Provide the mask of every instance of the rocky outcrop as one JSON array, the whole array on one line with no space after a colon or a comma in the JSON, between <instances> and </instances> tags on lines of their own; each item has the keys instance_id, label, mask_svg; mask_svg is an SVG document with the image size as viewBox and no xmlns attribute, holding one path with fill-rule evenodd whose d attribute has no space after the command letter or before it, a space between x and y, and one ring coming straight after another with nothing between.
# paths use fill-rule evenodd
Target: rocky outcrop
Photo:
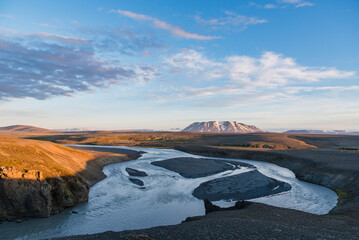
<instances>
[{"instance_id":1,"label":"rocky outcrop","mask_svg":"<svg viewBox=\"0 0 359 240\"><path fill-rule=\"evenodd\" d=\"M12 220L16 218L37 217L47 217L62 210L67 207L73 206L78 203L83 202L88 200L88 186L82 179L75 176L68 176L44 179L40 171L22 169L20 170L13 167L4 167L0 166L0 220Z\"/></svg>"},{"instance_id":2,"label":"rocky outcrop","mask_svg":"<svg viewBox=\"0 0 359 240\"><path fill-rule=\"evenodd\" d=\"M263 131L255 126L251 125L247 125L242 123L238 123L235 121L225 121L221 122L215 121L211 121L207 122L197 122L193 123L181 131L184 132L198 132L219 133L246 133L263 132Z\"/></svg>"}]
</instances>

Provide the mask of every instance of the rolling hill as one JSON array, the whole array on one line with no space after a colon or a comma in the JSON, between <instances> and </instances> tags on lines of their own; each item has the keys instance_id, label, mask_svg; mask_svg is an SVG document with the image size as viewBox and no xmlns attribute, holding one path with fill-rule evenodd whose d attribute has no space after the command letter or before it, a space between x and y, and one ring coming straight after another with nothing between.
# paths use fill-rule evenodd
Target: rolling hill
<instances>
[{"instance_id":1,"label":"rolling hill","mask_svg":"<svg viewBox=\"0 0 359 240\"><path fill-rule=\"evenodd\" d=\"M6 134L19 136L22 135L33 135L37 134L39 135L48 134L59 133L58 131L42 128L26 125L10 125L12 126L0 127L0 134Z\"/></svg>"}]
</instances>

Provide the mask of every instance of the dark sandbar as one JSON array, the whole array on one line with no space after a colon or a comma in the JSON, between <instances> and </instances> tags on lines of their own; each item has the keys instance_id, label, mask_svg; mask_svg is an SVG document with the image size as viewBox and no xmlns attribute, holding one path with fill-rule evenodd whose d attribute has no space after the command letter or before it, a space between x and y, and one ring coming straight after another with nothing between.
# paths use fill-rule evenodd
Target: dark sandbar
<instances>
[{"instance_id":1,"label":"dark sandbar","mask_svg":"<svg viewBox=\"0 0 359 240\"><path fill-rule=\"evenodd\" d=\"M276 194L290 190L291 188L290 184L268 177L255 170L252 171L232 176L225 177L216 179L200 184L200 186L195 189L193 193L194 196L200 199L207 199L211 201L226 200L245 200Z\"/></svg>"},{"instance_id":2,"label":"dark sandbar","mask_svg":"<svg viewBox=\"0 0 359 240\"><path fill-rule=\"evenodd\" d=\"M144 182L142 180L134 178L129 178L130 181L135 184L139 186L144 186Z\"/></svg>"},{"instance_id":3,"label":"dark sandbar","mask_svg":"<svg viewBox=\"0 0 359 240\"><path fill-rule=\"evenodd\" d=\"M127 173L131 176L143 177L148 176L146 172L127 167L126 169Z\"/></svg>"},{"instance_id":4,"label":"dark sandbar","mask_svg":"<svg viewBox=\"0 0 359 240\"><path fill-rule=\"evenodd\" d=\"M248 167L255 168L254 166L246 163L231 161L218 160L203 158L180 157L182 158L175 158L159 161L152 162L153 165L165 168L165 169L173 171L178 173L182 176L186 178L197 178L204 177L212 175L229 170L239 169L241 167Z\"/></svg>"}]
</instances>

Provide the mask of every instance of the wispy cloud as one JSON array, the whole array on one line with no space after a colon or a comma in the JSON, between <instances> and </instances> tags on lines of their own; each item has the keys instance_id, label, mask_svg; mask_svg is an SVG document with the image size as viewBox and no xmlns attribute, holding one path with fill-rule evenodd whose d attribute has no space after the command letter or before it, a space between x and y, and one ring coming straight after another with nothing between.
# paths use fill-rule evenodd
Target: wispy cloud
<instances>
[{"instance_id":1,"label":"wispy cloud","mask_svg":"<svg viewBox=\"0 0 359 240\"><path fill-rule=\"evenodd\" d=\"M82 43L86 42L87 41L83 38L71 37L62 35L52 34L44 32L36 32L38 33L33 33L27 34L25 33L22 35L27 36L25 35L29 36L40 37L45 37L49 39L62 40L62 41Z\"/></svg>"},{"instance_id":2,"label":"wispy cloud","mask_svg":"<svg viewBox=\"0 0 359 240\"><path fill-rule=\"evenodd\" d=\"M246 29L249 25L252 25L265 23L268 21L265 19L261 19L254 17L250 17L234 13L235 12L229 11L225 11L225 17L206 19L202 19L199 15L195 16L195 19L198 23L211 26L214 28L217 28L227 26L231 26L231 27L235 26L242 30Z\"/></svg>"},{"instance_id":3,"label":"wispy cloud","mask_svg":"<svg viewBox=\"0 0 359 240\"><path fill-rule=\"evenodd\" d=\"M127 29L114 28L92 28L80 27L75 30L75 34L80 35L82 37L69 36L44 32L25 33L10 29L0 27L1 32L0 36L4 36L11 35L14 39L19 36L24 37L40 38L41 41L48 40L58 40L64 42L90 44L94 47L101 50L100 53L108 53L132 56L141 54L149 49L162 49L166 47L156 36L152 31L139 31Z\"/></svg>"},{"instance_id":4,"label":"wispy cloud","mask_svg":"<svg viewBox=\"0 0 359 240\"><path fill-rule=\"evenodd\" d=\"M194 75L203 76L202 78L216 79L225 78L240 84L275 86L288 84L290 82L296 82L300 81L311 82L320 81L321 79L338 78L346 78L354 76L355 72L337 70L336 68L314 67L301 66L300 64L296 63L295 59L272 52L264 52L260 58L255 58L247 56L235 55L227 57L222 61L214 61L205 57L202 53L194 50L187 49L164 59L171 72L182 72Z\"/></svg>"},{"instance_id":5,"label":"wispy cloud","mask_svg":"<svg viewBox=\"0 0 359 240\"><path fill-rule=\"evenodd\" d=\"M41 37L39 38L44 37L47 39L54 39L71 42L85 42L85 39L83 38L71 37L63 35L47 33L48 32L39 32L29 33L21 32L11 29L5 28L1 28L0 26L0 30L4 33L6 33L4 36L4 34L0 34L0 36L3 35L5 38L6 34L10 34L13 37Z\"/></svg>"},{"instance_id":6,"label":"wispy cloud","mask_svg":"<svg viewBox=\"0 0 359 240\"><path fill-rule=\"evenodd\" d=\"M272 9L277 8L285 8L290 6L294 6L296 8L304 7L309 6L314 6L314 4L310 2L308 2L304 0L276 0L275 2L262 5L255 2L252 2L248 3L252 6L254 6L260 8Z\"/></svg>"},{"instance_id":7,"label":"wispy cloud","mask_svg":"<svg viewBox=\"0 0 359 240\"><path fill-rule=\"evenodd\" d=\"M218 38L217 36L207 36L188 32L179 27L160 20L158 19L147 15L135 13L130 11L126 11L118 9L119 10L112 10L109 12L115 12L121 15L126 16L135 20L140 21L144 21L152 23L156 28L162 29L170 32L175 36L187 39L206 40L212 40Z\"/></svg>"},{"instance_id":8,"label":"wispy cloud","mask_svg":"<svg viewBox=\"0 0 359 240\"><path fill-rule=\"evenodd\" d=\"M264 7L263 8L269 9L276 8L278 7L274 4L266 4L262 6Z\"/></svg>"},{"instance_id":9,"label":"wispy cloud","mask_svg":"<svg viewBox=\"0 0 359 240\"><path fill-rule=\"evenodd\" d=\"M34 34L22 34L11 37L1 36L0 41L0 100L29 97L41 100L59 96L71 96L77 92L86 91L90 91L101 88L106 88L113 84L129 82L140 83L149 81L156 77L157 73L156 67L143 64L137 64L129 65L121 64L117 61L111 61L99 57L93 44L83 44L84 39L73 38L45 33L38 33Z\"/></svg>"},{"instance_id":10,"label":"wispy cloud","mask_svg":"<svg viewBox=\"0 0 359 240\"><path fill-rule=\"evenodd\" d=\"M355 77L356 73L352 71L343 71L335 68L321 67L311 67L298 64L295 59L272 52L265 52L258 58L240 55L234 55L226 57L220 61L207 58L203 53L194 50L186 49L173 55L164 58L164 64L168 69L169 74L183 75L188 76L183 78L196 79L198 82L189 87L173 83L177 87L171 88L168 95L165 90L159 93L154 91L151 96L157 95L157 98L182 100L189 99L197 99L199 105L207 105L211 107L217 104L224 106L236 107L248 104L252 101L257 101L276 102L297 99L298 95L311 92L328 92L359 91L359 86L310 86L317 85L323 80L336 79L342 79Z\"/></svg>"},{"instance_id":11,"label":"wispy cloud","mask_svg":"<svg viewBox=\"0 0 359 240\"><path fill-rule=\"evenodd\" d=\"M11 19L14 19L14 16L6 14L0 14L0 17Z\"/></svg>"},{"instance_id":12,"label":"wispy cloud","mask_svg":"<svg viewBox=\"0 0 359 240\"><path fill-rule=\"evenodd\" d=\"M101 54L108 54L113 55L115 49L115 53L118 54L130 56L143 56L143 52L154 49L156 50L161 49L165 49L166 47L162 41L158 39L155 33L151 31L139 31L119 28L115 29L107 28L103 28L99 29L87 29L82 32L91 39L92 43L96 48L101 49Z\"/></svg>"},{"instance_id":13,"label":"wispy cloud","mask_svg":"<svg viewBox=\"0 0 359 240\"><path fill-rule=\"evenodd\" d=\"M314 6L314 4L303 0L277 0L278 3L290 4L295 6L296 8L308 6Z\"/></svg>"},{"instance_id":14,"label":"wispy cloud","mask_svg":"<svg viewBox=\"0 0 359 240\"><path fill-rule=\"evenodd\" d=\"M33 24L43 27L56 29L57 27L57 26L44 23L33 23Z\"/></svg>"}]
</instances>

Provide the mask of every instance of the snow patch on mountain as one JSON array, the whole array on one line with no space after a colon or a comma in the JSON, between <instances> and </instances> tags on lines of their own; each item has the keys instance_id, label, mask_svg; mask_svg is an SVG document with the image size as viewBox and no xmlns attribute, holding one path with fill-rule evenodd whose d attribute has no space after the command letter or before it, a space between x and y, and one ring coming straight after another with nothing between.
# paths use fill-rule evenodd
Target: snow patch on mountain
<instances>
[{"instance_id":1,"label":"snow patch on mountain","mask_svg":"<svg viewBox=\"0 0 359 240\"><path fill-rule=\"evenodd\" d=\"M211 121L207 122L197 122L193 123L181 131L184 132L200 132L219 133L246 133L263 132L261 129L253 125L248 125L243 123L239 123L235 121Z\"/></svg>"}]
</instances>

